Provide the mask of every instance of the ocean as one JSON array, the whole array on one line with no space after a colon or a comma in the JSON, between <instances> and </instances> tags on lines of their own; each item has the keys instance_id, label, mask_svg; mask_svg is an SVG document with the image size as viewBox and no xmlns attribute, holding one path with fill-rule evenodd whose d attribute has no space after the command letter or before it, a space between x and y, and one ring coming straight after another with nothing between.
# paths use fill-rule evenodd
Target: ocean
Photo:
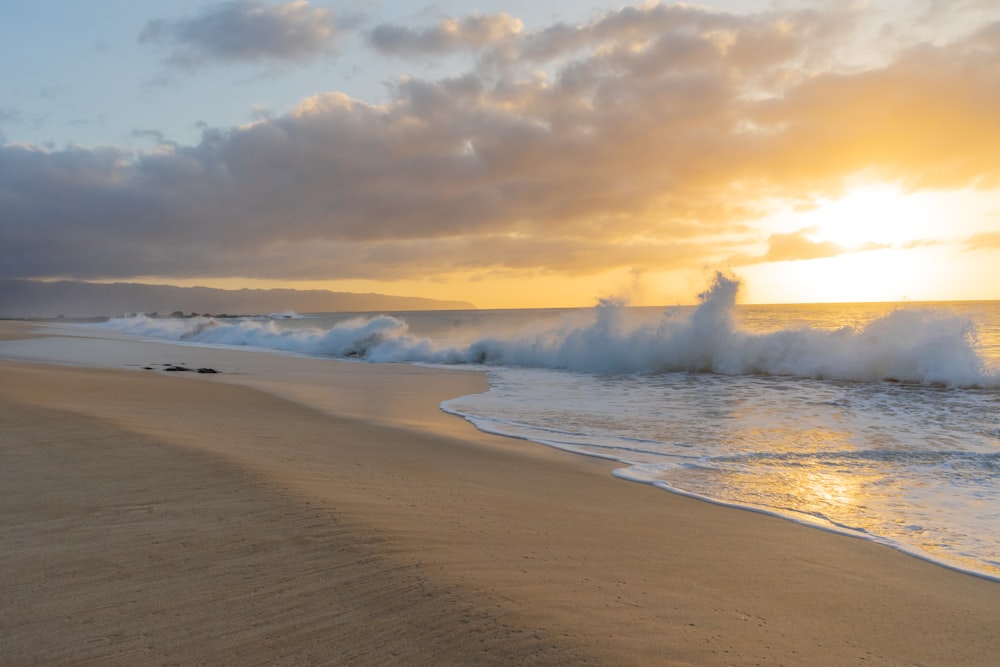
<instances>
[{"instance_id":1,"label":"ocean","mask_svg":"<svg viewBox=\"0 0 1000 667\"><path fill-rule=\"evenodd\" d=\"M371 363L416 363L487 371L492 386L488 393L451 398L440 406L484 431L620 462L617 477L714 502L776 515L820 528L875 541L952 568L1000 581L1000 302L787 305L769 306L736 305L738 282L719 274L695 307L636 308L608 299L589 309L491 310L364 314L278 314L241 318L154 318L138 315L89 326L190 344L239 346Z\"/></svg>"}]
</instances>

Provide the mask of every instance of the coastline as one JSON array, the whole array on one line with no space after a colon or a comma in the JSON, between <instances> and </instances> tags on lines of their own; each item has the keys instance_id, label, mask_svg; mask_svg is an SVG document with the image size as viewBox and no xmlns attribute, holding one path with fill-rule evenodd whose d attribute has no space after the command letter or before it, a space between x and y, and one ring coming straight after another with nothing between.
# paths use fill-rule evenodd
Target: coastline
<instances>
[{"instance_id":1,"label":"coastline","mask_svg":"<svg viewBox=\"0 0 1000 667\"><path fill-rule=\"evenodd\" d=\"M1000 584L938 567L879 545L614 479L611 464L484 433L436 408L439 401L486 386L481 374L404 366L339 363L314 386L294 374L248 366L260 353L183 347L189 363L219 366L223 373L213 377L2 361L4 525L17 535L2 544L5 637L0 654L14 661L76 659L124 663L137 657L164 662L294 662L331 660L349 664L846 664L991 664L1000 650ZM0 322L0 338L17 338L34 328ZM136 343L137 364L169 346Z\"/></svg>"}]
</instances>

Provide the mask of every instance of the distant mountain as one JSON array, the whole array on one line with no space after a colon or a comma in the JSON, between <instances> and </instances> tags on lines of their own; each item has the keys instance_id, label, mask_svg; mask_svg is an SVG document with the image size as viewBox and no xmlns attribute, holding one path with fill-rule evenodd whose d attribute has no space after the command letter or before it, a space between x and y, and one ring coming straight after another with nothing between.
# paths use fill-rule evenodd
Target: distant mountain
<instances>
[{"instance_id":1,"label":"distant mountain","mask_svg":"<svg viewBox=\"0 0 1000 667\"><path fill-rule=\"evenodd\" d=\"M47 282L31 280L0 280L0 317L68 317L117 316L135 313L156 313L166 315L176 311L218 314L266 314L291 310L298 312L350 312L473 309L471 303L369 293L361 294L321 290L257 289L226 290L202 287L182 287L128 283L103 284L74 281Z\"/></svg>"}]
</instances>

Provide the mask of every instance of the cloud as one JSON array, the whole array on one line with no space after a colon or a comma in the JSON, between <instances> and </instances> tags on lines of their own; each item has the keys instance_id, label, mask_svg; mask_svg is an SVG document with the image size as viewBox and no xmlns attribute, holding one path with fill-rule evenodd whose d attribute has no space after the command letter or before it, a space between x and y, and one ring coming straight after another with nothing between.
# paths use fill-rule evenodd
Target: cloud
<instances>
[{"instance_id":1,"label":"cloud","mask_svg":"<svg viewBox=\"0 0 1000 667\"><path fill-rule=\"evenodd\" d=\"M840 245L831 241L812 241L800 232L785 234L774 234L768 239L769 248L761 261L780 261L805 260L831 257L847 252L847 249Z\"/></svg>"},{"instance_id":2,"label":"cloud","mask_svg":"<svg viewBox=\"0 0 1000 667\"><path fill-rule=\"evenodd\" d=\"M149 22L140 33L139 41L170 49L167 61L170 65L187 68L214 62L231 63L270 60L305 61L332 52L338 35L338 29L330 11L311 7L308 0L298 0L273 6L249 0L237 0L208 6L201 14L177 20L157 19Z\"/></svg>"},{"instance_id":3,"label":"cloud","mask_svg":"<svg viewBox=\"0 0 1000 667\"><path fill-rule=\"evenodd\" d=\"M767 241L768 249L764 254L756 255L741 253L728 258L725 263L732 266L739 266L770 262L796 261L822 259L850 253L865 252L889 248L891 245L870 242L851 247L847 247L829 240L817 241L809 237L819 231L813 227L789 233L779 233L770 235ZM911 245L916 247L927 245L927 242L917 242Z\"/></svg>"},{"instance_id":4,"label":"cloud","mask_svg":"<svg viewBox=\"0 0 1000 667\"><path fill-rule=\"evenodd\" d=\"M398 56L439 55L462 50L478 50L513 38L523 30L523 22L504 13L484 15L475 15L461 19L447 18L434 27L421 30L387 23L379 24L369 34L369 41L376 50L384 54Z\"/></svg>"},{"instance_id":5,"label":"cloud","mask_svg":"<svg viewBox=\"0 0 1000 667\"><path fill-rule=\"evenodd\" d=\"M0 123L17 122L21 120L22 114L17 109L10 107L3 108L0 108Z\"/></svg>"},{"instance_id":6,"label":"cloud","mask_svg":"<svg viewBox=\"0 0 1000 667\"><path fill-rule=\"evenodd\" d=\"M491 54L494 34L505 45L496 65L437 80L403 77L394 84L389 101L376 105L333 92L306 98L293 110L240 127L207 129L197 146L164 144L142 153L113 148L49 151L27 146L0 146L0 277L120 278L148 275L296 278L400 278L474 271L514 271L579 275L612 268L662 269L718 264L756 241L749 222L769 212L772 201L838 192L853 173L876 173L916 187L986 187L1000 181L994 147L1000 144L1000 42L995 24L944 44L915 46L868 70L840 67L823 54L852 28L844 13L773 12L741 17L687 6L649 5L610 13L584 26L555 26L535 33L475 31L470 19L453 23L462 38L448 44L438 31L406 33L389 41L403 51L464 48L479 38ZM773 236L762 262L836 255L836 246L811 241L802 232ZM192 22L208 31L206 18L256 6L221 5ZM304 2L282 7L313 12ZM271 45L256 53L283 52Z\"/></svg>"},{"instance_id":7,"label":"cloud","mask_svg":"<svg viewBox=\"0 0 1000 667\"><path fill-rule=\"evenodd\" d=\"M1000 249L1000 232L984 232L972 236L965 241L965 248L969 250L987 250Z\"/></svg>"},{"instance_id":8,"label":"cloud","mask_svg":"<svg viewBox=\"0 0 1000 667\"><path fill-rule=\"evenodd\" d=\"M944 245L945 241L938 239L917 239L898 245L891 247L896 247L907 250L932 247Z\"/></svg>"},{"instance_id":9,"label":"cloud","mask_svg":"<svg viewBox=\"0 0 1000 667\"><path fill-rule=\"evenodd\" d=\"M589 23L581 25L556 24L526 37L517 57L536 62L546 61L572 53L609 49L620 54L638 50L645 51L650 45L661 49L671 42L678 46L678 53L699 51L699 46L706 46L719 53L728 54L732 61L742 66L762 66L793 53L807 40L816 46L833 36L842 22L841 14L834 13L822 15L807 11L789 11L782 14L763 13L743 16L712 11L695 5L660 3L626 7L610 12Z\"/></svg>"},{"instance_id":10,"label":"cloud","mask_svg":"<svg viewBox=\"0 0 1000 667\"><path fill-rule=\"evenodd\" d=\"M149 141L156 145L170 143L167 139L163 132L153 129L137 129L129 133L129 137L135 139Z\"/></svg>"},{"instance_id":11,"label":"cloud","mask_svg":"<svg viewBox=\"0 0 1000 667\"><path fill-rule=\"evenodd\" d=\"M0 107L0 132L1 134L4 126L25 126L36 130L45 124L45 116L35 113L26 113L15 107L8 106L6 107Z\"/></svg>"},{"instance_id":12,"label":"cloud","mask_svg":"<svg viewBox=\"0 0 1000 667\"><path fill-rule=\"evenodd\" d=\"M834 174L871 168L886 179L897 180L912 188L959 188L964 186L997 187L1000 183L993 146L1000 145L1000 126L994 120L1000 113L1000 23L993 23L957 42L937 47L924 44L911 48L886 67L850 73L824 72L786 91L784 95L754 105L747 116L768 138L775 157L747 173L749 177L770 179L781 173L798 173L798 181L821 180Z\"/></svg>"}]
</instances>

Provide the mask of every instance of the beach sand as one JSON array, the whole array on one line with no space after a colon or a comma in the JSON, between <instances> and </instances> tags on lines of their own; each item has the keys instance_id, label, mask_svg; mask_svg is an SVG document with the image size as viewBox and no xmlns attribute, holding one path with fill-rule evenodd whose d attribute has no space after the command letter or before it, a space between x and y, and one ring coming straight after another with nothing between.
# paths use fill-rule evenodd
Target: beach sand
<instances>
[{"instance_id":1,"label":"beach sand","mask_svg":"<svg viewBox=\"0 0 1000 667\"><path fill-rule=\"evenodd\" d=\"M0 663L148 664L691 665L863 664L993 665L1000 651L1000 584L948 570L877 545L759 514L713 505L611 477L612 464L485 434L437 409L440 400L486 388L482 374L420 368L324 362L323 387L295 382L295 372L317 362L244 352L137 344L125 351L158 364L172 354L221 371L216 375L58 366L23 360L0 362ZM25 323L0 322L0 339L16 339L35 330Z\"/></svg>"}]
</instances>

